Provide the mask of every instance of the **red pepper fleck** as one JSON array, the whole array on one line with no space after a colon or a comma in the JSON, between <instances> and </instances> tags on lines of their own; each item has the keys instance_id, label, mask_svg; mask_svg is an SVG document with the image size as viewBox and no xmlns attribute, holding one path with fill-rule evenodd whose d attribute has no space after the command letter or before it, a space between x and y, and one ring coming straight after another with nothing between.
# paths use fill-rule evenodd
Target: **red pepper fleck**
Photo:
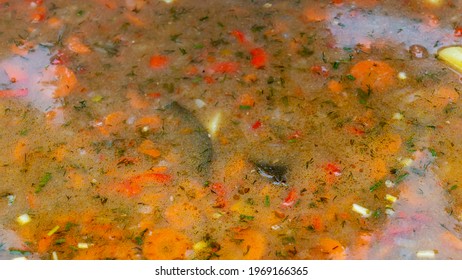
<instances>
[{"instance_id":1,"label":"red pepper fleck","mask_svg":"<svg viewBox=\"0 0 462 280\"><path fill-rule=\"evenodd\" d=\"M216 80L212 77L210 76L206 76L203 78L206 83L209 84L213 84L215 81Z\"/></svg>"},{"instance_id":2,"label":"red pepper fleck","mask_svg":"<svg viewBox=\"0 0 462 280\"><path fill-rule=\"evenodd\" d=\"M457 37L462 37L462 27L456 27L454 31L454 36Z\"/></svg>"},{"instance_id":3,"label":"red pepper fleck","mask_svg":"<svg viewBox=\"0 0 462 280\"><path fill-rule=\"evenodd\" d=\"M341 170L336 164L332 163L328 163L325 167L325 170L330 174L332 174L336 176L340 176L341 174Z\"/></svg>"},{"instance_id":4,"label":"red pepper fleck","mask_svg":"<svg viewBox=\"0 0 462 280\"><path fill-rule=\"evenodd\" d=\"M251 64L255 67L253 68L259 69L265 67L267 60L267 55L263 48L255 48L250 51L251 56L252 56L251 60Z\"/></svg>"},{"instance_id":5,"label":"red pepper fleck","mask_svg":"<svg viewBox=\"0 0 462 280\"><path fill-rule=\"evenodd\" d=\"M295 203L298 196L296 190L294 189L292 189L288 194L286 198L284 200L282 204L282 206L286 207L290 207L291 206Z\"/></svg>"},{"instance_id":6,"label":"red pepper fleck","mask_svg":"<svg viewBox=\"0 0 462 280\"><path fill-rule=\"evenodd\" d=\"M347 126L346 129L348 132L354 135L360 136L366 133L365 132L365 131L354 126Z\"/></svg>"},{"instance_id":7,"label":"red pepper fleck","mask_svg":"<svg viewBox=\"0 0 462 280\"><path fill-rule=\"evenodd\" d=\"M299 130L296 131L289 136L288 139L291 140L300 138L302 135L301 131L297 131Z\"/></svg>"},{"instance_id":8,"label":"red pepper fleck","mask_svg":"<svg viewBox=\"0 0 462 280\"><path fill-rule=\"evenodd\" d=\"M239 43L245 43L246 41L245 36L242 31L237 30L233 30L232 32L231 30L231 35L232 35L237 39Z\"/></svg>"},{"instance_id":9,"label":"red pepper fleck","mask_svg":"<svg viewBox=\"0 0 462 280\"><path fill-rule=\"evenodd\" d=\"M329 71L325 66L315 65L311 67L311 72L322 76L324 77L328 77L329 75Z\"/></svg>"},{"instance_id":10,"label":"red pepper fleck","mask_svg":"<svg viewBox=\"0 0 462 280\"><path fill-rule=\"evenodd\" d=\"M237 72L239 68L239 64L236 62L218 62L211 66L211 69L213 73L218 73L222 74L227 73L233 73Z\"/></svg>"},{"instance_id":11,"label":"red pepper fleck","mask_svg":"<svg viewBox=\"0 0 462 280\"><path fill-rule=\"evenodd\" d=\"M262 125L261 121L257 121L252 125L252 129L256 130L257 129L261 127Z\"/></svg>"},{"instance_id":12,"label":"red pepper fleck","mask_svg":"<svg viewBox=\"0 0 462 280\"><path fill-rule=\"evenodd\" d=\"M161 93L153 92L154 93L149 93L148 92L147 97L153 98L157 98L161 97Z\"/></svg>"}]
</instances>

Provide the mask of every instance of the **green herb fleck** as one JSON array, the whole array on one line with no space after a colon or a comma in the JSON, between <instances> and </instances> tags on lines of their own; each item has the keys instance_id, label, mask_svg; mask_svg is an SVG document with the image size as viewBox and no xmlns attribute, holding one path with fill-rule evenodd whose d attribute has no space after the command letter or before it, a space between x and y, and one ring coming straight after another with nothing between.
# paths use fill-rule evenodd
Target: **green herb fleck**
<instances>
[{"instance_id":1,"label":"green herb fleck","mask_svg":"<svg viewBox=\"0 0 462 280\"><path fill-rule=\"evenodd\" d=\"M383 181L381 180L379 181L374 184L369 188L370 192L372 192L379 188L383 183Z\"/></svg>"},{"instance_id":2,"label":"green herb fleck","mask_svg":"<svg viewBox=\"0 0 462 280\"><path fill-rule=\"evenodd\" d=\"M352 81L356 80L356 79L353 75L349 74L345 76L347 77L346 78Z\"/></svg>"},{"instance_id":3,"label":"green herb fleck","mask_svg":"<svg viewBox=\"0 0 462 280\"><path fill-rule=\"evenodd\" d=\"M270 205L270 199L268 195L266 195L264 201L264 205L265 207L269 207Z\"/></svg>"},{"instance_id":4,"label":"green herb fleck","mask_svg":"<svg viewBox=\"0 0 462 280\"><path fill-rule=\"evenodd\" d=\"M200 43L193 45L193 48L196 49L200 49L204 48L204 45Z\"/></svg>"},{"instance_id":5,"label":"green herb fleck","mask_svg":"<svg viewBox=\"0 0 462 280\"><path fill-rule=\"evenodd\" d=\"M406 179L406 178L409 174L410 173L405 173L400 175L399 175L395 181L395 184L399 184L401 182L405 179Z\"/></svg>"},{"instance_id":6,"label":"green herb fleck","mask_svg":"<svg viewBox=\"0 0 462 280\"><path fill-rule=\"evenodd\" d=\"M374 218L379 218L381 216L381 212L382 213L380 208L379 208L375 210L372 215Z\"/></svg>"},{"instance_id":7,"label":"green herb fleck","mask_svg":"<svg viewBox=\"0 0 462 280\"><path fill-rule=\"evenodd\" d=\"M260 32L266 28L265 26L258 25L254 25L251 27L251 31L254 32Z\"/></svg>"},{"instance_id":8,"label":"green herb fleck","mask_svg":"<svg viewBox=\"0 0 462 280\"><path fill-rule=\"evenodd\" d=\"M250 221L254 220L254 216L244 215L245 214L240 214L240 216L239 217L241 222Z\"/></svg>"},{"instance_id":9,"label":"green herb fleck","mask_svg":"<svg viewBox=\"0 0 462 280\"><path fill-rule=\"evenodd\" d=\"M39 183L36 189L35 188L35 193L39 193L46 185L51 179L52 178L52 174L49 172L47 172L40 178Z\"/></svg>"},{"instance_id":10,"label":"green herb fleck","mask_svg":"<svg viewBox=\"0 0 462 280\"><path fill-rule=\"evenodd\" d=\"M250 110L251 108L251 106L247 105L241 105L240 104L239 109L244 110Z\"/></svg>"}]
</instances>

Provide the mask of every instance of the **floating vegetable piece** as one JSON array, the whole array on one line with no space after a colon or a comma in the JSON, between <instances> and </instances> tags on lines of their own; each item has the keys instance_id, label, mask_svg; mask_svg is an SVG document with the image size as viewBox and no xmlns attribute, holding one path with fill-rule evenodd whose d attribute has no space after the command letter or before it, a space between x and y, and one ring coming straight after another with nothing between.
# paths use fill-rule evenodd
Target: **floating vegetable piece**
<instances>
[{"instance_id":1,"label":"floating vegetable piece","mask_svg":"<svg viewBox=\"0 0 462 280\"><path fill-rule=\"evenodd\" d=\"M17 217L16 221L21 225L24 225L30 222L31 220L30 216L27 214L23 214L18 217Z\"/></svg>"},{"instance_id":2,"label":"floating vegetable piece","mask_svg":"<svg viewBox=\"0 0 462 280\"><path fill-rule=\"evenodd\" d=\"M362 217L366 218L371 216L372 212L368 209L357 204L353 204L352 206L352 210L357 213L362 215Z\"/></svg>"},{"instance_id":3,"label":"floating vegetable piece","mask_svg":"<svg viewBox=\"0 0 462 280\"><path fill-rule=\"evenodd\" d=\"M197 118L188 110L176 102L175 101L165 106L165 113L169 115L170 119L167 119L163 126L173 129L171 137L167 137L162 140L168 141L173 145L177 145L181 148L178 149L181 157L181 161L180 165L183 165L186 172L195 171L196 175L200 176L204 176L208 174L213 155L213 147L208 132ZM179 138L178 133L182 133Z\"/></svg>"},{"instance_id":4,"label":"floating vegetable piece","mask_svg":"<svg viewBox=\"0 0 462 280\"><path fill-rule=\"evenodd\" d=\"M187 250L191 249L193 245L187 236L178 231L174 229L168 228L163 228L155 230L151 234L146 237L143 246L143 252L144 256L148 259L159 260L173 260L184 259Z\"/></svg>"},{"instance_id":5,"label":"floating vegetable piece","mask_svg":"<svg viewBox=\"0 0 462 280\"><path fill-rule=\"evenodd\" d=\"M448 47L440 49L437 54L437 58L443 61L454 68L456 70L460 72L462 72L462 47L460 46L450 46L452 47Z\"/></svg>"},{"instance_id":6,"label":"floating vegetable piece","mask_svg":"<svg viewBox=\"0 0 462 280\"><path fill-rule=\"evenodd\" d=\"M254 163L257 168L257 172L262 176L271 180L274 185L279 185L286 186L286 179L287 167L283 165L273 165L261 162L256 162L258 163Z\"/></svg>"}]
</instances>

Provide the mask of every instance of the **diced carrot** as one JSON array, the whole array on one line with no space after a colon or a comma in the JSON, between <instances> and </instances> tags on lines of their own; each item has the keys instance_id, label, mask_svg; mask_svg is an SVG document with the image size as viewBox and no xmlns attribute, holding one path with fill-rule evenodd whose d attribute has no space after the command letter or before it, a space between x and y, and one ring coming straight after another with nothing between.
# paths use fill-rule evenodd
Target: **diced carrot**
<instances>
[{"instance_id":1,"label":"diced carrot","mask_svg":"<svg viewBox=\"0 0 462 280\"><path fill-rule=\"evenodd\" d=\"M71 188L76 189L80 189L84 187L86 182L84 176L77 171L75 170L71 170L66 173L68 178L70 179L69 182L70 189Z\"/></svg>"},{"instance_id":2,"label":"diced carrot","mask_svg":"<svg viewBox=\"0 0 462 280\"><path fill-rule=\"evenodd\" d=\"M353 135L360 136L365 134L365 131L364 130L357 127L353 125L347 125L349 126L345 126L346 131Z\"/></svg>"},{"instance_id":3,"label":"diced carrot","mask_svg":"<svg viewBox=\"0 0 462 280\"><path fill-rule=\"evenodd\" d=\"M324 237L319 240L319 246L321 251L328 254L334 259L344 259L345 257L345 253L344 251L345 249L340 242L334 239L326 237Z\"/></svg>"},{"instance_id":4,"label":"diced carrot","mask_svg":"<svg viewBox=\"0 0 462 280\"><path fill-rule=\"evenodd\" d=\"M323 8L318 5L312 5L314 6L307 7L303 12L303 20L307 22L318 22L323 21L328 19L328 15L327 10Z\"/></svg>"},{"instance_id":5,"label":"diced carrot","mask_svg":"<svg viewBox=\"0 0 462 280\"><path fill-rule=\"evenodd\" d=\"M141 185L131 182L133 181L127 180L121 183L122 184L117 185L116 190L119 193L124 195L128 197L132 197L141 193L142 189Z\"/></svg>"},{"instance_id":6,"label":"diced carrot","mask_svg":"<svg viewBox=\"0 0 462 280\"><path fill-rule=\"evenodd\" d=\"M145 185L151 184L155 184L159 183L162 184L169 183L171 180L171 176L166 174L161 174L150 171L149 172L138 175L135 176L130 179L129 180L134 183Z\"/></svg>"},{"instance_id":7,"label":"diced carrot","mask_svg":"<svg viewBox=\"0 0 462 280\"><path fill-rule=\"evenodd\" d=\"M314 229L315 231L319 232L323 230L324 230L324 226L323 219L318 215L314 215L311 219L311 225Z\"/></svg>"},{"instance_id":8,"label":"diced carrot","mask_svg":"<svg viewBox=\"0 0 462 280\"><path fill-rule=\"evenodd\" d=\"M125 16L129 22L138 27L142 27L145 26L145 22L142 20L132 12L127 12L126 11Z\"/></svg>"},{"instance_id":9,"label":"diced carrot","mask_svg":"<svg viewBox=\"0 0 462 280\"><path fill-rule=\"evenodd\" d=\"M149 103L144 96L140 95L137 91L133 90L128 90L127 94L126 95L130 102L131 107L135 109L144 109L148 107L149 107Z\"/></svg>"},{"instance_id":10,"label":"diced carrot","mask_svg":"<svg viewBox=\"0 0 462 280\"><path fill-rule=\"evenodd\" d=\"M55 28L55 29L60 27L61 25L62 27L62 22L59 18L55 17L52 17L48 19L48 24L51 28Z\"/></svg>"},{"instance_id":11,"label":"diced carrot","mask_svg":"<svg viewBox=\"0 0 462 280\"><path fill-rule=\"evenodd\" d=\"M14 89L0 90L0 98L3 97L7 98L12 97L23 97L28 95L28 89L26 88L22 88L24 89Z\"/></svg>"},{"instance_id":12,"label":"diced carrot","mask_svg":"<svg viewBox=\"0 0 462 280\"><path fill-rule=\"evenodd\" d=\"M210 76L206 76L203 78L206 83L209 84L213 84L215 81L216 80L212 77Z\"/></svg>"},{"instance_id":13,"label":"diced carrot","mask_svg":"<svg viewBox=\"0 0 462 280\"><path fill-rule=\"evenodd\" d=\"M246 41L246 39L244 33L238 30L233 30L232 32L231 30L231 35L232 35L237 39L239 43L245 43Z\"/></svg>"},{"instance_id":14,"label":"diced carrot","mask_svg":"<svg viewBox=\"0 0 462 280\"><path fill-rule=\"evenodd\" d=\"M383 178L388 174L388 170L386 164L386 163L383 159L379 158L374 158L371 163L371 177L375 180L379 180Z\"/></svg>"},{"instance_id":15,"label":"diced carrot","mask_svg":"<svg viewBox=\"0 0 462 280\"><path fill-rule=\"evenodd\" d=\"M105 126L114 127L118 126L128 118L128 116L125 112L121 111L117 111L107 115L104 120L104 122Z\"/></svg>"},{"instance_id":16,"label":"diced carrot","mask_svg":"<svg viewBox=\"0 0 462 280\"><path fill-rule=\"evenodd\" d=\"M37 202L36 195L32 193L28 193L26 196L26 200L29 207L29 208L34 209L37 207Z\"/></svg>"},{"instance_id":17,"label":"diced carrot","mask_svg":"<svg viewBox=\"0 0 462 280\"><path fill-rule=\"evenodd\" d=\"M37 6L32 12L31 17L31 21L34 23L40 22L44 20L45 20L47 11L45 6Z\"/></svg>"},{"instance_id":18,"label":"diced carrot","mask_svg":"<svg viewBox=\"0 0 462 280\"><path fill-rule=\"evenodd\" d=\"M75 36L70 36L66 41L67 46L69 50L75 53L80 54L87 54L91 52L90 48L81 42L80 38L79 38Z\"/></svg>"},{"instance_id":19,"label":"diced carrot","mask_svg":"<svg viewBox=\"0 0 462 280\"><path fill-rule=\"evenodd\" d=\"M161 55L152 55L150 59L150 67L153 69L163 69L167 66L169 62L169 58L167 56Z\"/></svg>"},{"instance_id":20,"label":"diced carrot","mask_svg":"<svg viewBox=\"0 0 462 280\"><path fill-rule=\"evenodd\" d=\"M257 69L264 68L267 62L267 55L264 49L262 48L255 48L250 51L251 57L251 64Z\"/></svg>"},{"instance_id":21,"label":"diced carrot","mask_svg":"<svg viewBox=\"0 0 462 280\"><path fill-rule=\"evenodd\" d=\"M143 254L147 259L158 260L177 260L184 259L187 250L191 249L192 244L188 237L176 230L169 228L163 228L152 231L152 233L148 233L143 245Z\"/></svg>"},{"instance_id":22,"label":"diced carrot","mask_svg":"<svg viewBox=\"0 0 462 280\"><path fill-rule=\"evenodd\" d=\"M199 70L198 67L194 66L195 65L190 65L186 70L186 74L190 76L194 76L199 74Z\"/></svg>"},{"instance_id":23,"label":"diced carrot","mask_svg":"<svg viewBox=\"0 0 462 280\"><path fill-rule=\"evenodd\" d=\"M248 74L244 76L243 79L245 82L249 83L253 83L257 81L258 79L258 77L254 74Z\"/></svg>"},{"instance_id":24,"label":"diced carrot","mask_svg":"<svg viewBox=\"0 0 462 280\"><path fill-rule=\"evenodd\" d=\"M396 79L396 74L394 69L387 63L382 61L369 60L365 60L357 63L351 68L350 72L353 77L355 77L355 84L365 91L371 90L374 91L383 92L395 83Z\"/></svg>"},{"instance_id":25,"label":"diced carrot","mask_svg":"<svg viewBox=\"0 0 462 280\"><path fill-rule=\"evenodd\" d=\"M55 98L64 97L69 95L74 89L77 84L77 79L73 71L66 67L62 65L52 65L48 67L47 74L53 76L48 78L49 80L43 82L54 84L56 87L53 96Z\"/></svg>"},{"instance_id":26,"label":"diced carrot","mask_svg":"<svg viewBox=\"0 0 462 280\"><path fill-rule=\"evenodd\" d=\"M246 94L242 94L239 98L239 105L242 106L248 106L253 107L255 105L255 101L252 95L245 93Z\"/></svg>"},{"instance_id":27,"label":"diced carrot","mask_svg":"<svg viewBox=\"0 0 462 280\"><path fill-rule=\"evenodd\" d=\"M46 253L50 248L55 238L53 237L55 236L49 236L47 235L43 237L38 241L37 250L37 252L40 254Z\"/></svg>"},{"instance_id":28,"label":"diced carrot","mask_svg":"<svg viewBox=\"0 0 462 280\"><path fill-rule=\"evenodd\" d=\"M342 84L338 81L334 80L330 80L327 86L329 90L333 93L339 94L340 93L343 91L343 88Z\"/></svg>"},{"instance_id":29,"label":"diced carrot","mask_svg":"<svg viewBox=\"0 0 462 280\"><path fill-rule=\"evenodd\" d=\"M182 229L187 228L200 221L201 214L197 207L192 204L188 202L183 203L177 203L173 204L166 209L164 214L167 221L172 227Z\"/></svg>"},{"instance_id":30,"label":"diced carrot","mask_svg":"<svg viewBox=\"0 0 462 280\"><path fill-rule=\"evenodd\" d=\"M147 127L152 130L156 130L161 127L162 123L162 121L159 116L155 115L147 115L140 118L135 122L135 126L138 128Z\"/></svg>"},{"instance_id":31,"label":"diced carrot","mask_svg":"<svg viewBox=\"0 0 462 280\"><path fill-rule=\"evenodd\" d=\"M159 150L155 148L155 146L153 142L149 140L144 140L140 145L138 148L138 152L145 154L154 158L156 158L160 156L161 154Z\"/></svg>"},{"instance_id":32,"label":"diced carrot","mask_svg":"<svg viewBox=\"0 0 462 280\"><path fill-rule=\"evenodd\" d=\"M237 62L233 62L227 61L229 62L220 62L213 64L210 68L212 72L213 73L217 73L222 74L231 73L229 74L236 73L239 69L239 65Z\"/></svg>"},{"instance_id":33,"label":"diced carrot","mask_svg":"<svg viewBox=\"0 0 462 280\"><path fill-rule=\"evenodd\" d=\"M388 133L390 134L386 134L381 137L377 139L377 141L375 145L376 149L380 154L391 155L397 153L400 149L402 145L402 140L400 135L398 134Z\"/></svg>"},{"instance_id":34,"label":"diced carrot","mask_svg":"<svg viewBox=\"0 0 462 280\"><path fill-rule=\"evenodd\" d=\"M235 230L236 232L232 239L228 239L221 242L221 248L217 255L220 255L220 259L227 260L258 260L263 258L267 250L267 241L264 235L260 232L256 230L250 229L244 229L240 228Z\"/></svg>"}]
</instances>

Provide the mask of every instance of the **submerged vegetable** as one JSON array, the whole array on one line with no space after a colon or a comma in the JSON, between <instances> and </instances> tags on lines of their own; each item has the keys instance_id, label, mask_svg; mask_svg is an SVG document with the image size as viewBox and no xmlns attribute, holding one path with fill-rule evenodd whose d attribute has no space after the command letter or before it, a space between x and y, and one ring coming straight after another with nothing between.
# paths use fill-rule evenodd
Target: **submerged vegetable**
<instances>
[{"instance_id":1,"label":"submerged vegetable","mask_svg":"<svg viewBox=\"0 0 462 280\"><path fill-rule=\"evenodd\" d=\"M437 56L438 58L454 68L456 70L460 72L462 72L462 47L458 46L453 46L451 47L446 47L438 51Z\"/></svg>"}]
</instances>

